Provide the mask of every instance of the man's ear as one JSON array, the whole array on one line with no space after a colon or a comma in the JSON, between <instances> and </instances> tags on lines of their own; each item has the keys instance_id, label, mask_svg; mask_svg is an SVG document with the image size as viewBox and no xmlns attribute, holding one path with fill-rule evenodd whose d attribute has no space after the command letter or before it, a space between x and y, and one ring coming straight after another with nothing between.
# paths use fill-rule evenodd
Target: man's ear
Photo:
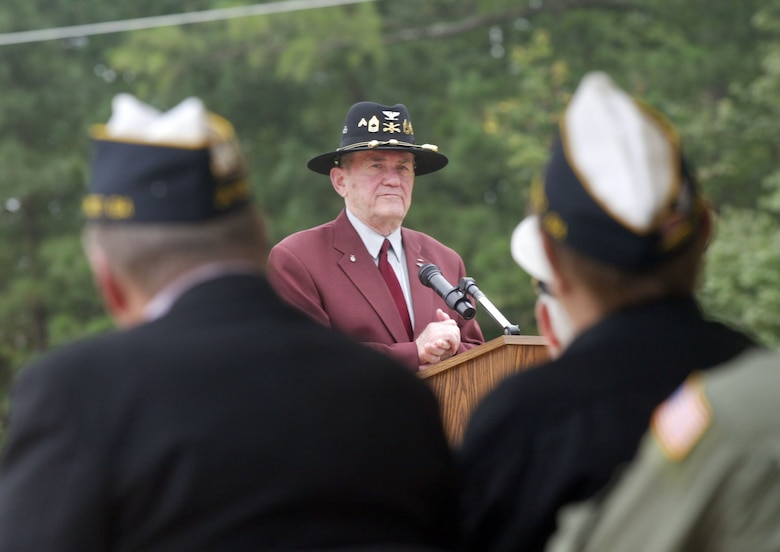
<instances>
[{"instance_id":1,"label":"man's ear","mask_svg":"<svg viewBox=\"0 0 780 552\"><path fill-rule=\"evenodd\" d=\"M556 250L552 243L552 239L544 232L540 232L544 253L552 270L552 282L545 282L552 285L555 295L566 293L570 289L570 284L560 266L560 261L556 253Z\"/></svg>"},{"instance_id":2,"label":"man's ear","mask_svg":"<svg viewBox=\"0 0 780 552\"><path fill-rule=\"evenodd\" d=\"M346 193L345 170L340 167L333 167L330 171L330 177L333 187L338 194L342 197L346 197Z\"/></svg>"},{"instance_id":3,"label":"man's ear","mask_svg":"<svg viewBox=\"0 0 780 552\"><path fill-rule=\"evenodd\" d=\"M120 281L111 268L103 252L96 248L92 248L87 255L95 283L104 305L111 316L116 320L121 320L128 309L128 296Z\"/></svg>"},{"instance_id":4,"label":"man's ear","mask_svg":"<svg viewBox=\"0 0 780 552\"><path fill-rule=\"evenodd\" d=\"M535 307L535 314L538 327L541 334L546 340L549 353L552 358L559 356L562 351L564 346L556 334L551 319L551 315L547 305L543 298L539 297L536 302Z\"/></svg>"}]
</instances>

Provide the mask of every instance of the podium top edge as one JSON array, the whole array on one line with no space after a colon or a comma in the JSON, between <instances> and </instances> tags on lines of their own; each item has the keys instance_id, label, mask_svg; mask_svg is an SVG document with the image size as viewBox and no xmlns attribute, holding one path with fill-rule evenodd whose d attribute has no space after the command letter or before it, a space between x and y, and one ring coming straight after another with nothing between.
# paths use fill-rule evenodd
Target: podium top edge
<instances>
[{"instance_id":1,"label":"podium top edge","mask_svg":"<svg viewBox=\"0 0 780 552\"><path fill-rule=\"evenodd\" d=\"M541 346L546 347L546 341L544 337L531 335L502 335L473 348L467 351L456 355L418 372L419 376L424 379L433 376L454 366L460 364L494 349L507 345L522 345Z\"/></svg>"}]
</instances>

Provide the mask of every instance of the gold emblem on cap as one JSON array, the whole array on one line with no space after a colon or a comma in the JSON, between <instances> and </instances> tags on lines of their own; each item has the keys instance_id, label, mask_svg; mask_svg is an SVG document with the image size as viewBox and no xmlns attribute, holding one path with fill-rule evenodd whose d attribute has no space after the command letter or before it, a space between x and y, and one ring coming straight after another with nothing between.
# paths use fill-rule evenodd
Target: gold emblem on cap
<instances>
[{"instance_id":1,"label":"gold emblem on cap","mask_svg":"<svg viewBox=\"0 0 780 552\"><path fill-rule=\"evenodd\" d=\"M383 130L384 132L393 133L399 133L401 132L400 125L397 123L390 123L386 122L384 125Z\"/></svg>"},{"instance_id":2,"label":"gold emblem on cap","mask_svg":"<svg viewBox=\"0 0 780 552\"><path fill-rule=\"evenodd\" d=\"M82 199L82 211L85 217L90 218L96 218L101 216L103 209L103 200L101 195L93 194L89 194Z\"/></svg>"},{"instance_id":3,"label":"gold emblem on cap","mask_svg":"<svg viewBox=\"0 0 780 552\"><path fill-rule=\"evenodd\" d=\"M244 164L239 145L232 124L224 118L209 112L208 119L208 141L210 157L210 168L213 175L218 179L226 179L245 172Z\"/></svg>"},{"instance_id":4,"label":"gold emblem on cap","mask_svg":"<svg viewBox=\"0 0 780 552\"><path fill-rule=\"evenodd\" d=\"M542 225L545 230L551 237L557 241L564 241L568 232L567 224L557 212L546 212L542 218Z\"/></svg>"},{"instance_id":5,"label":"gold emblem on cap","mask_svg":"<svg viewBox=\"0 0 780 552\"><path fill-rule=\"evenodd\" d=\"M210 168L213 175L219 179L223 179L227 177L244 171L241 157L237 142L233 141L225 141L211 144L210 149Z\"/></svg>"},{"instance_id":6,"label":"gold emblem on cap","mask_svg":"<svg viewBox=\"0 0 780 552\"><path fill-rule=\"evenodd\" d=\"M130 197L117 195L105 196L101 194L88 194L82 201L82 212L88 218L99 218L103 217L115 220L123 220L131 218L134 214L134 202Z\"/></svg>"},{"instance_id":7,"label":"gold emblem on cap","mask_svg":"<svg viewBox=\"0 0 780 552\"><path fill-rule=\"evenodd\" d=\"M412 125L410 121L404 118L403 123L403 133L409 135L413 134L413 129Z\"/></svg>"},{"instance_id":8,"label":"gold emblem on cap","mask_svg":"<svg viewBox=\"0 0 780 552\"><path fill-rule=\"evenodd\" d=\"M380 123L379 119L375 116L372 116L370 120L369 118L368 125L368 131L371 132L378 132L380 128Z\"/></svg>"},{"instance_id":9,"label":"gold emblem on cap","mask_svg":"<svg viewBox=\"0 0 780 552\"><path fill-rule=\"evenodd\" d=\"M250 197L250 190L247 181L241 180L235 182L217 187L214 196L214 206L218 209L223 210Z\"/></svg>"},{"instance_id":10,"label":"gold emblem on cap","mask_svg":"<svg viewBox=\"0 0 780 552\"><path fill-rule=\"evenodd\" d=\"M107 217L112 219L121 220L129 218L134 214L134 203L131 198L124 196L114 195L106 198L104 207Z\"/></svg>"}]
</instances>

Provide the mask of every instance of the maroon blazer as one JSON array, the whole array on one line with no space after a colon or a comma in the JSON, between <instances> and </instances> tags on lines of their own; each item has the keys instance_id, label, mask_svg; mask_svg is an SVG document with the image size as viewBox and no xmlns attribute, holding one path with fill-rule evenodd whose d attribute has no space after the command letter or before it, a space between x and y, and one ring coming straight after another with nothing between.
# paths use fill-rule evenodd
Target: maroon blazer
<instances>
[{"instance_id":1,"label":"maroon blazer","mask_svg":"<svg viewBox=\"0 0 780 552\"><path fill-rule=\"evenodd\" d=\"M268 260L267 279L280 296L321 324L340 330L375 348L395 356L414 369L420 368L416 344L410 342L392 297L374 262L343 210L336 219L320 226L290 235L272 248ZM441 308L457 322L461 330L461 344L457 352L463 352L485 341L476 319L466 321L447 306L442 298L419 281L417 259L436 264L449 282L455 285L466 275L464 262L457 253L429 236L403 227L402 233L414 311L414 334L416 338L430 322L437 321L436 309Z\"/></svg>"}]
</instances>

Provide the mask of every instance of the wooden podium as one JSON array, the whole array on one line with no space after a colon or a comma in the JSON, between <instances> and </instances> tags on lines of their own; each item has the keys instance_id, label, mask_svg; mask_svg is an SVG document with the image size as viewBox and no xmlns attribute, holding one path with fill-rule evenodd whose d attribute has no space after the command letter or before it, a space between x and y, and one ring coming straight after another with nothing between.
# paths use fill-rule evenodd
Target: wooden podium
<instances>
[{"instance_id":1,"label":"wooden podium","mask_svg":"<svg viewBox=\"0 0 780 552\"><path fill-rule=\"evenodd\" d=\"M490 391L504 378L512 374L543 362L549 358L544 340L541 336L522 336L504 335L487 342L468 351L450 358L420 372L420 377L427 381L432 388L439 401L445 430L451 444L456 445L461 439L471 413L483 396Z\"/></svg>"}]
</instances>

